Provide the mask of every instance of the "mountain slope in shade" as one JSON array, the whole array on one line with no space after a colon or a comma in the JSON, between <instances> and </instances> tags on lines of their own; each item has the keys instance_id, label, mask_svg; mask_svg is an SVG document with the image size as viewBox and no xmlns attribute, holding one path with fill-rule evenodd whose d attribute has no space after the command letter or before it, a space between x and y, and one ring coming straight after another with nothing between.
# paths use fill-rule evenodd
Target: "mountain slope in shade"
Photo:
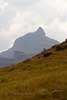
<instances>
[{"instance_id":1,"label":"mountain slope in shade","mask_svg":"<svg viewBox=\"0 0 67 100\"><path fill-rule=\"evenodd\" d=\"M26 35L17 39L16 40L13 46L13 47L6 51L1 53L0 56L0 66L5 66L11 64L18 63L16 62L22 61L39 53L42 51L43 51L44 48L48 49L49 48L53 45L58 44L58 42L54 40L47 37L44 31L40 26L35 32L29 33ZM4 59L2 63L1 57Z\"/></svg>"},{"instance_id":2,"label":"mountain slope in shade","mask_svg":"<svg viewBox=\"0 0 67 100\"><path fill-rule=\"evenodd\" d=\"M12 48L2 53L1 54L1 55L9 58L9 57L12 58L14 57L14 51L24 52L26 56L26 53L28 55L32 55L33 54L34 55L40 52L45 48L47 49L51 47L53 45L58 44L58 42L54 40L47 37L45 32L44 31L40 26L35 32L29 33L26 35L17 39L16 40Z\"/></svg>"},{"instance_id":3,"label":"mountain slope in shade","mask_svg":"<svg viewBox=\"0 0 67 100\"><path fill-rule=\"evenodd\" d=\"M0 66L2 67L3 65L3 67L7 65L9 65L15 63L15 60L14 62L15 59L11 59L3 57L0 57Z\"/></svg>"}]
</instances>

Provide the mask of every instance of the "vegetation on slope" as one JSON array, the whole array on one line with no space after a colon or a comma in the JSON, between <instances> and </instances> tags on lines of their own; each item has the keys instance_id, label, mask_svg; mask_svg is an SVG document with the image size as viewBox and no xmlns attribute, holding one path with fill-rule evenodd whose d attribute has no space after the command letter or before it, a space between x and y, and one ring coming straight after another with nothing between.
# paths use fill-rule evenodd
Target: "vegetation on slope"
<instances>
[{"instance_id":1,"label":"vegetation on slope","mask_svg":"<svg viewBox=\"0 0 67 100\"><path fill-rule=\"evenodd\" d=\"M56 45L51 48L52 49L46 50L44 48L44 50L41 54L37 55L31 59L29 59L25 61L18 64L9 66L10 67L2 68L0 70L0 100L67 100L67 41L64 42L59 45Z\"/></svg>"}]
</instances>

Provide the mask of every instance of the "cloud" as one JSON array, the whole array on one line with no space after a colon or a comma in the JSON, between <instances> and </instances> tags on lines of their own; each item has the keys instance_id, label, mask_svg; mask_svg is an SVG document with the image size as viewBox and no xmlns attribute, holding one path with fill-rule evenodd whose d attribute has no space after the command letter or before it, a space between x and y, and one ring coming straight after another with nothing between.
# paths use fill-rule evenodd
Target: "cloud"
<instances>
[{"instance_id":1,"label":"cloud","mask_svg":"<svg viewBox=\"0 0 67 100\"><path fill-rule=\"evenodd\" d=\"M67 22L63 21L62 21L58 18L56 19L50 24L46 27L46 30L48 30L48 36L53 38L57 40L62 42L62 40L65 40L67 36L67 32L66 34L67 30Z\"/></svg>"},{"instance_id":2,"label":"cloud","mask_svg":"<svg viewBox=\"0 0 67 100\"><path fill-rule=\"evenodd\" d=\"M25 34L25 33L36 30L37 27L42 26L45 30L47 33L47 35L55 39L62 41L67 37L67 27L66 29L67 23L67 1L65 0L0 0L0 40L2 44L4 44L3 41L5 41L5 46L0 44L0 46L1 50L6 48L9 47L13 40L14 40L18 37Z\"/></svg>"},{"instance_id":3,"label":"cloud","mask_svg":"<svg viewBox=\"0 0 67 100\"><path fill-rule=\"evenodd\" d=\"M29 6L30 6L37 2L38 1L39 3L39 0L8 0L6 1L13 5L20 6L26 6L24 7Z\"/></svg>"},{"instance_id":4,"label":"cloud","mask_svg":"<svg viewBox=\"0 0 67 100\"><path fill-rule=\"evenodd\" d=\"M0 13L4 11L4 9L8 6L8 2L4 2L3 0L0 0Z\"/></svg>"}]
</instances>

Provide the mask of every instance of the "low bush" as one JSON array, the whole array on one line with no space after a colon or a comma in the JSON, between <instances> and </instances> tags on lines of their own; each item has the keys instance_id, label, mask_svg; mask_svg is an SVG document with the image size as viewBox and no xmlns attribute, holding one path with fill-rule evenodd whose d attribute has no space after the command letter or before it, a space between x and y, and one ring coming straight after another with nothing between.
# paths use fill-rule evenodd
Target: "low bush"
<instances>
[{"instance_id":1,"label":"low bush","mask_svg":"<svg viewBox=\"0 0 67 100\"><path fill-rule=\"evenodd\" d=\"M42 55L45 57L49 57L48 56L52 55L52 52L46 52Z\"/></svg>"},{"instance_id":2,"label":"low bush","mask_svg":"<svg viewBox=\"0 0 67 100\"><path fill-rule=\"evenodd\" d=\"M52 48L56 48L57 46L58 45L53 45Z\"/></svg>"}]
</instances>

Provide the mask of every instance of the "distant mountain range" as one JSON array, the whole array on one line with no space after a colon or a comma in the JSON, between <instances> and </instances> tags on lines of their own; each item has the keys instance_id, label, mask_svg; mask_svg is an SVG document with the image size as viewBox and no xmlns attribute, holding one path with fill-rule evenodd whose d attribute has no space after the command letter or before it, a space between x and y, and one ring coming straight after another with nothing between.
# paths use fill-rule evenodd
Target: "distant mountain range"
<instances>
[{"instance_id":1,"label":"distant mountain range","mask_svg":"<svg viewBox=\"0 0 67 100\"><path fill-rule=\"evenodd\" d=\"M47 49L54 45L59 43L59 42L53 39L50 39L50 38L46 36L46 34L42 28L40 26L35 32L31 32L15 40L15 42L12 48L11 48L6 51L1 53L0 56L0 66L5 66L11 64L13 64L19 61L24 60L41 52L41 50L42 52L44 48Z\"/></svg>"}]
</instances>

